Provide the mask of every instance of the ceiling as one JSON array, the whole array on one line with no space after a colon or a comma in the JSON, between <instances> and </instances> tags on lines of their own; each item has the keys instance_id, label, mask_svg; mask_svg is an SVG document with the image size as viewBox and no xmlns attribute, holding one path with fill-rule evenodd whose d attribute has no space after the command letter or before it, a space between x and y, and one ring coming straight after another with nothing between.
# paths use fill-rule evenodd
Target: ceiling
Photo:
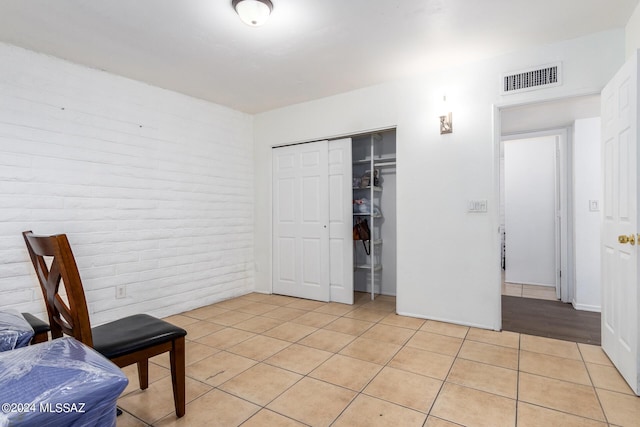
<instances>
[{"instance_id":1,"label":"ceiling","mask_svg":"<svg viewBox=\"0 0 640 427\"><path fill-rule=\"evenodd\" d=\"M599 117L601 113L600 94L593 95L573 97L544 102L511 107L501 109L501 132L503 136L543 130L564 128L572 125L575 120L588 118Z\"/></svg>"},{"instance_id":2,"label":"ceiling","mask_svg":"<svg viewBox=\"0 0 640 427\"><path fill-rule=\"evenodd\" d=\"M0 41L9 43L220 104L249 113L256 113L442 68L496 56L531 46L555 42L610 29L624 27L639 0L416 0L273 0L274 8L271 18L263 27L253 28L242 23L227 0L1 0L0 5Z\"/></svg>"}]
</instances>

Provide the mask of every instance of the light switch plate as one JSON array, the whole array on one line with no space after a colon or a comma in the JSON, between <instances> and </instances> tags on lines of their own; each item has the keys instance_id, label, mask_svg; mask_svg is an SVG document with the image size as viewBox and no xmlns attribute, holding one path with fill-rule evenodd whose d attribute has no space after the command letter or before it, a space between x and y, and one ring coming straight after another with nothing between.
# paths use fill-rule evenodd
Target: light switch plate
<instances>
[{"instance_id":1,"label":"light switch plate","mask_svg":"<svg viewBox=\"0 0 640 427\"><path fill-rule=\"evenodd\" d=\"M598 212L599 210L599 200L589 200L589 211L594 212Z\"/></svg>"},{"instance_id":2,"label":"light switch plate","mask_svg":"<svg viewBox=\"0 0 640 427\"><path fill-rule=\"evenodd\" d=\"M470 213L484 213L488 212L488 201L486 200L469 200L468 202L468 206L467 211Z\"/></svg>"}]
</instances>

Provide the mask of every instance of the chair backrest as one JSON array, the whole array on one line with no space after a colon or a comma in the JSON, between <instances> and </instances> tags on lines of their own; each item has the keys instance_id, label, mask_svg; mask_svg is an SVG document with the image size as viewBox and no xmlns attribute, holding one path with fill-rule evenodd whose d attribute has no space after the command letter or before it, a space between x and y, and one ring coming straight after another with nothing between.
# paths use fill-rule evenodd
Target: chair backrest
<instances>
[{"instance_id":1,"label":"chair backrest","mask_svg":"<svg viewBox=\"0 0 640 427\"><path fill-rule=\"evenodd\" d=\"M66 334L71 336L89 346L93 347L93 343L89 316L83 287L74 257L66 235L62 234L47 236L36 236L30 231L24 231L23 235L27 248L38 278L48 313L52 338L58 338ZM60 287L61 281L67 298L60 294ZM46 264L50 259L50 266Z\"/></svg>"}]
</instances>

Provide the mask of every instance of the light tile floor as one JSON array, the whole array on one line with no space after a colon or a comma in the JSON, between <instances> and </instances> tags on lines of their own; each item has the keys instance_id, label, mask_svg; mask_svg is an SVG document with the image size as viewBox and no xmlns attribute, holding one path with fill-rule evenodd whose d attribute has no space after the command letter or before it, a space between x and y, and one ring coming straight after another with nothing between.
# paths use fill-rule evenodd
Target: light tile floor
<instances>
[{"instance_id":1,"label":"light tile floor","mask_svg":"<svg viewBox=\"0 0 640 427\"><path fill-rule=\"evenodd\" d=\"M602 426L640 426L640 399L634 395L599 347L508 332L497 332L395 315L395 298L382 296L371 302L367 294L357 294L354 306L332 303L323 303L273 295L250 294L167 318L188 331L186 348L187 402L186 415L180 419L175 418L167 354L154 358L150 364L150 387L144 391L139 390L135 366L124 369L131 383L117 402L125 413L117 419L117 427L154 426L409 426L445 427L458 426Z\"/></svg>"},{"instance_id":2,"label":"light tile floor","mask_svg":"<svg viewBox=\"0 0 640 427\"><path fill-rule=\"evenodd\" d=\"M506 282L505 281L505 273L503 269L501 274L502 280L502 295L536 299L551 300L556 301L558 300L555 287L535 285L530 285Z\"/></svg>"},{"instance_id":3,"label":"light tile floor","mask_svg":"<svg viewBox=\"0 0 640 427\"><path fill-rule=\"evenodd\" d=\"M529 285L510 283L503 283L502 284L502 295L549 300L557 300L557 297L555 288L546 286Z\"/></svg>"}]
</instances>

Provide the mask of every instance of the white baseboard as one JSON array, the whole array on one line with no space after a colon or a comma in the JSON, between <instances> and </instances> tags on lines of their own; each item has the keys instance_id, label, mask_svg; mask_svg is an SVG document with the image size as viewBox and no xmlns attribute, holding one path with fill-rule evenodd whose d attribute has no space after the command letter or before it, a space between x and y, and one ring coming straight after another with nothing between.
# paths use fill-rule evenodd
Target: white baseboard
<instances>
[{"instance_id":1,"label":"white baseboard","mask_svg":"<svg viewBox=\"0 0 640 427\"><path fill-rule=\"evenodd\" d=\"M499 330L495 328L488 325L472 323L473 322L462 322L455 320L444 318L433 317L415 314L414 313L402 312L398 311L397 314L400 315L422 319L454 324L482 329L492 330L499 331Z\"/></svg>"},{"instance_id":2,"label":"white baseboard","mask_svg":"<svg viewBox=\"0 0 640 427\"><path fill-rule=\"evenodd\" d=\"M585 311L596 312L600 313L601 311L601 306L590 305L584 304L579 304L574 301L573 300L572 304L575 309Z\"/></svg>"}]
</instances>

